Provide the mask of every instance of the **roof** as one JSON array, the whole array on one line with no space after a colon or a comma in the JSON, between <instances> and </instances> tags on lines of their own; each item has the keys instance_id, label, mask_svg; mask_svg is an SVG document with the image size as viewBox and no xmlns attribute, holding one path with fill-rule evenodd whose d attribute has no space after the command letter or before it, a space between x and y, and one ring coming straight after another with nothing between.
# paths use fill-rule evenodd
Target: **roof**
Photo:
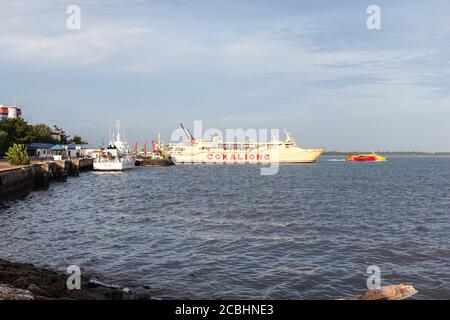
<instances>
[{"instance_id":1,"label":"roof","mask_svg":"<svg viewBox=\"0 0 450 320\"><path fill-rule=\"evenodd\" d=\"M76 144L72 143L67 145L68 149L72 149L71 150L78 148L83 149L102 149L99 147L86 144Z\"/></svg>"},{"instance_id":2,"label":"roof","mask_svg":"<svg viewBox=\"0 0 450 320\"><path fill-rule=\"evenodd\" d=\"M28 145L28 149L49 149L53 147L53 144L41 143L31 143L29 144Z\"/></svg>"},{"instance_id":3,"label":"roof","mask_svg":"<svg viewBox=\"0 0 450 320\"><path fill-rule=\"evenodd\" d=\"M61 150L65 150L64 147L63 147L60 145L55 145L51 147L50 150L58 150L56 151Z\"/></svg>"},{"instance_id":4,"label":"roof","mask_svg":"<svg viewBox=\"0 0 450 320\"><path fill-rule=\"evenodd\" d=\"M4 105L0 105L0 108L11 109L9 108L22 109L19 107L14 105L8 106Z\"/></svg>"},{"instance_id":5,"label":"roof","mask_svg":"<svg viewBox=\"0 0 450 320\"><path fill-rule=\"evenodd\" d=\"M81 146L73 143L71 143L67 145L68 149L76 149L76 147Z\"/></svg>"},{"instance_id":6,"label":"roof","mask_svg":"<svg viewBox=\"0 0 450 320\"><path fill-rule=\"evenodd\" d=\"M82 146L82 149L103 149L102 147L94 145L85 144L80 146Z\"/></svg>"}]
</instances>

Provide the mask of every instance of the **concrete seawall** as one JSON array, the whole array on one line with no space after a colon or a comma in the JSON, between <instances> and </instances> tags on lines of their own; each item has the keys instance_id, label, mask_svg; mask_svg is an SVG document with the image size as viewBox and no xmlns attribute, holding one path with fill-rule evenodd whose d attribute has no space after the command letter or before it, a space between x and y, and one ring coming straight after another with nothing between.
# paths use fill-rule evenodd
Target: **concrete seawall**
<instances>
[{"instance_id":1,"label":"concrete seawall","mask_svg":"<svg viewBox=\"0 0 450 320\"><path fill-rule=\"evenodd\" d=\"M92 170L93 166L93 159L72 159L69 160L37 162L27 166L11 166L11 168L5 168L0 171L0 195L6 194L10 194L35 187L47 187L51 181L66 181L68 176L78 176L81 171L85 171Z\"/></svg>"},{"instance_id":2,"label":"concrete seawall","mask_svg":"<svg viewBox=\"0 0 450 320\"><path fill-rule=\"evenodd\" d=\"M9 170L5 170L0 172L0 194L8 193L32 187L34 182L34 179L36 175L38 170L38 166L34 165L26 166L27 167L16 168Z\"/></svg>"}]
</instances>

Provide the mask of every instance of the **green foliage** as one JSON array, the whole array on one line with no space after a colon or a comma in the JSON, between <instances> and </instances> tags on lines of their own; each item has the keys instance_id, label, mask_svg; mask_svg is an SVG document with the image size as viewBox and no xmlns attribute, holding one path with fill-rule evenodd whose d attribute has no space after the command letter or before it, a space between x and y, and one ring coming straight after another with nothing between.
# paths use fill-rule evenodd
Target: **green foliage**
<instances>
[{"instance_id":1,"label":"green foliage","mask_svg":"<svg viewBox=\"0 0 450 320\"><path fill-rule=\"evenodd\" d=\"M26 165L30 164L30 158L27 151L27 146L23 144L18 144L14 143L7 151L5 154L7 155L8 160L11 165Z\"/></svg>"},{"instance_id":2,"label":"green foliage","mask_svg":"<svg viewBox=\"0 0 450 320\"><path fill-rule=\"evenodd\" d=\"M5 150L6 150L15 143L18 144L27 144L32 142L47 143L56 143L56 141L52 138L51 133L52 132L51 128L44 124L29 125L25 120L18 118L20 119L6 119L0 121L0 155L3 155Z\"/></svg>"},{"instance_id":3,"label":"green foliage","mask_svg":"<svg viewBox=\"0 0 450 320\"><path fill-rule=\"evenodd\" d=\"M75 134L72 139L71 141L72 143L80 145L81 144L87 144L87 142L82 139L81 136L79 136Z\"/></svg>"},{"instance_id":4,"label":"green foliage","mask_svg":"<svg viewBox=\"0 0 450 320\"><path fill-rule=\"evenodd\" d=\"M32 130L30 130L30 126L27 122L22 119L6 119L1 121L0 122L0 131L6 132L8 137L8 141L7 145L9 146L15 143L21 144L25 144L29 143L33 141L33 137Z\"/></svg>"},{"instance_id":5,"label":"green foliage","mask_svg":"<svg viewBox=\"0 0 450 320\"><path fill-rule=\"evenodd\" d=\"M33 142L46 143L55 143L55 142L51 135L52 131L50 127L44 124L37 124L32 126L31 126L33 138Z\"/></svg>"},{"instance_id":6,"label":"green foliage","mask_svg":"<svg viewBox=\"0 0 450 320\"><path fill-rule=\"evenodd\" d=\"M5 150L8 146L8 135L5 131L1 131L0 129L0 155L4 153Z\"/></svg>"}]
</instances>

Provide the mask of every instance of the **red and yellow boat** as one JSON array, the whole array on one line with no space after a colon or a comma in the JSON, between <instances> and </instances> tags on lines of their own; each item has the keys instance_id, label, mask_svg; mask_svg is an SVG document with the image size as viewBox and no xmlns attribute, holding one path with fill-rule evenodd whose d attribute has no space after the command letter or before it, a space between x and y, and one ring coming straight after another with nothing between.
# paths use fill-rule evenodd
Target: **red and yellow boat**
<instances>
[{"instance_id":1,"label":"red and yellow boat","mask_svg":"<svg viewBox=\"0 0 450 320\"><path fill-rule=\"evenodd\" d=\"M387 158L374 153L370 153L372 154L360 154L352 155L354 154L349 155L346 157L346 161L365 162L383 162L387 160Z\"/></svg>"}]
</instances>

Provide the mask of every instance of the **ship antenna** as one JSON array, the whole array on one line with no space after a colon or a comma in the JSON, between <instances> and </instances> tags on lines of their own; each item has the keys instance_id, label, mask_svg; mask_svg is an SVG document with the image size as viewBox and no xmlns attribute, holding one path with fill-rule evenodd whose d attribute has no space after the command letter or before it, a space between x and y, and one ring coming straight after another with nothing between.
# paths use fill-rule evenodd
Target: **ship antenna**
<instances>
[{"instance_id":1,"label":"ship antenna","mask_svg":"<svg viewBox=\"0 0 450 320\"><path fill-rule=\"evenodd\" d=\"M286 140L287 142L295 144L295 140L290 137L292 136L290 136L288 131L286 130L288 129L284 129L286 136Z\"/></svg>"},{"instance_id":2,"label":"ship antenna","mask_svg":"<svg viewBox=\"0 0 450 320\"><path fill-rule=\"evenodd\" d=\"M285 127L284 132L285 130L286 140L291 140L290 136L286 128Z\"/></svg>"},{"instance_id":3,"label":"ship antenna","mask_svg":"<svg viewBox=\"0 0 450 320\"><path fill-rule=\"evenodd\" d=\"M120 138L120 120L117 120L117 134L116 139L119 140Z\"/></svg>"}]
</instances>

